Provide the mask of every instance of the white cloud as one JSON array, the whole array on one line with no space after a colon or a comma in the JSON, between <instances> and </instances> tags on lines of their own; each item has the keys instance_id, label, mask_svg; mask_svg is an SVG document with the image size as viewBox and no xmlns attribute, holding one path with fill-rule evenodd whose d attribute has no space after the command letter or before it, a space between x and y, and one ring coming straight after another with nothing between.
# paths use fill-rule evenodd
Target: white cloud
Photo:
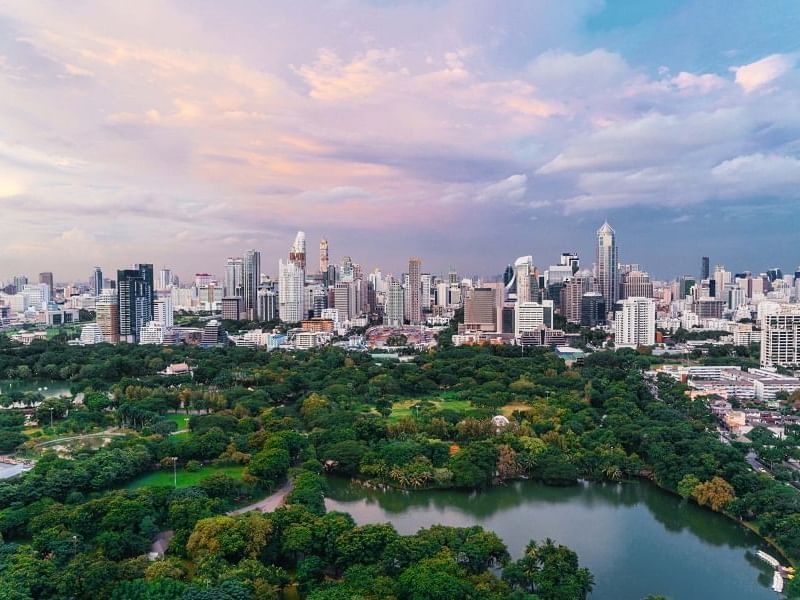
<instances>
[{"instance_id":1,"label":"white cloud","mask_svg":"<svg viewBox=\"0 0 800 600\"><path fill-rule=\"evenodd\" d=\"M526 174L517 174L485 187L477 193L475 200L479 202L515 202L521 200L524 196L527 190L527 185L528 179Z\"/></svg>"},{"instance_id":2,"label":"white cloud","mask_svg":"<svg viewBox=\"0 0 800 600\"><path fill-rule=\"evenodd\" d=\"M745 91L749 93L775 80L783 75L793 68L797 59L795 55L778 54L774 54L749 64L730 68L735 74L736 83L740 85Z\"/></svg>"}]
</instances>

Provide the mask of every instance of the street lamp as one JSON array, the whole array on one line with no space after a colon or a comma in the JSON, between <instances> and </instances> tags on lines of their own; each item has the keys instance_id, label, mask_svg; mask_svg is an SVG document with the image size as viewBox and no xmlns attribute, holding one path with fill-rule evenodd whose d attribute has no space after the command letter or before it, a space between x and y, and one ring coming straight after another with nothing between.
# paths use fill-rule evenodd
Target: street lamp
<instances>
[{"instance_id":1,"label":"street lamp","mask_svg":"<svg viewBox=\"0 0 800 600\"><path fill-rule=\"evenodd\" d=\"M52 429L53 425L53 412L54 408L52 407L49 408L50 414L50 426Z\"/></svg>"},{"instance_id":2,"label":"street lamp","mask_svg":"<svg viewBox=\"0 0 800 600\"><path fill-rule=\"evenodd\" d=\"M172 458L173 462L174 483L174 487L177 488L177 463L178 457L174 456L170 458Z\"/></svg>"}]
</instances>

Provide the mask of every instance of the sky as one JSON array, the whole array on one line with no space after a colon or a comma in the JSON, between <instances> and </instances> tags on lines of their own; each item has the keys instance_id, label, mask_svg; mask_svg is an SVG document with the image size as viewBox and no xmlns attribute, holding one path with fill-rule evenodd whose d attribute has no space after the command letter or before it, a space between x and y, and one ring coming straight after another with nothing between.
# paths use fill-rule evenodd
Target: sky
<instances>
[{"instance_id":1,"label":"sky","mask_svg":"<svg viewBox=\"0 0 800 600\"><path fill-rule=\"evenodd\" d=\"M170 267L185 277L199 270L222 274L225 258L252 248L262 251L262 270L274 274L299 228L307 232L311 265L321 236L328 238L333 261L347 254L368 270L404 271L409 256L421 256L424 271L442 272L452 265L468 276L497 274L517 256L531 254L540 268L553 264L562 251L578 251L587 267L594 261L594 232L607 218L616 230L622 263L638 263L658 278L698 272L703 254L734 271L794 270L800 259L800 4L794 0L627 0L409 0L175 1L7 0L0 5L0 281L19 273L54 272L56 280L87 279L95 264L107 271L142 261Z\"/></svg>"}]
</instances>

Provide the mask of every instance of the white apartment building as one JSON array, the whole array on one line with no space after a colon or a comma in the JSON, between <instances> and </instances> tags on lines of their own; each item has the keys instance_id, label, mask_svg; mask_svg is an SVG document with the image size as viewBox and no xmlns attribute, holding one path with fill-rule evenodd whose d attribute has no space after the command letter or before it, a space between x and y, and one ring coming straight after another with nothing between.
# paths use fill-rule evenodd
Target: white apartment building
<instances>
[{"instance_id":1,"label":"white apartment building","mask_svg":"<svg viewBox=\"0 0 800 600\"><path fill-rule=\"evenodd\" d=\"M624 347L653 346L655 342L656 306L653 298L633 297L619 302L621 310L616 313L614 324L615 328L615 347Z\"/></svg>"},{"instance_id":2,"label":"white apartment building","mask_svg":"<svg viewBox=\"0 0 800 600\"><path fill-rule=\"evenodd\" d=\"M779 366L790 367L800 365L800 305L782 305L775 311L764 314L761 319L761 367Z\"/></svg>"},{"instance_id":3,"label":"white apartment building","mask_svg":"<svg viewBox=\"0 0 800 600\"><path fill-rule=\"evenodd\" d=\"M150 321L140 330L140 345L160 345L164 343L165 327L159 321Z\"/></svg>"},{"instance_id":4,"label":"white apartment building","mask_svg":"<svg viewBox=\"0 0 800 600\"><path fill-rule=\"evenodd\" d=\"M553 316L554 308L552 300L545 300L540 303L534 302L518 302L515 307L515 337L520 337L521 333L537 331L542 326L549 328L553 328Z\"/></svg>"}]
</instances>

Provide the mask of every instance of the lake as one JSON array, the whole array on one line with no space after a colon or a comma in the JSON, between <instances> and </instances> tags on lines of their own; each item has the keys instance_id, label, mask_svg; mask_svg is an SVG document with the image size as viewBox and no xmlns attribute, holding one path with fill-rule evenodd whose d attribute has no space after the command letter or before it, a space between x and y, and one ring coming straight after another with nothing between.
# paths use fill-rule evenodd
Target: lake
<instances>
[{"instance_id":1,"label":"lake","mask_svg":"<svg viewBox=\"0 0 800 600\"><path fill-rule=\"evenodd\" d=\"M397 490L384 491L368 489L344 479L330 477L327 509L350 513L358 524L391 522L401 534L410 534L434 524L465 527L478 524L503 538L513 558L519 557L530 539L542 540L548 536L578 552L581 565L591 569L596 581L591 600L638 600L649 594L661 594L673 600L695 599L714 600L764 600L777 598L771 590L772 570L754 555L759 548L776 555L758 536L724 516L683 501L647 482L616 484L585 483L569 488L552 487L529 481L521 481L479 492L440 490L406 492Z\"/></svg>"},{"instance_id":2,"label":"lake","mask_svg":"<svg viewBox=\"0 0 800 600\"><path fill-rule=\"evenodd\" d=\"M46 398L55 397L64 394L69 394L71 384L67 381L42 379L14 380L5 379L0 381L0 396L7 394L12 391L31 392L41 392Z\"/></svg>"}]
</instances>

